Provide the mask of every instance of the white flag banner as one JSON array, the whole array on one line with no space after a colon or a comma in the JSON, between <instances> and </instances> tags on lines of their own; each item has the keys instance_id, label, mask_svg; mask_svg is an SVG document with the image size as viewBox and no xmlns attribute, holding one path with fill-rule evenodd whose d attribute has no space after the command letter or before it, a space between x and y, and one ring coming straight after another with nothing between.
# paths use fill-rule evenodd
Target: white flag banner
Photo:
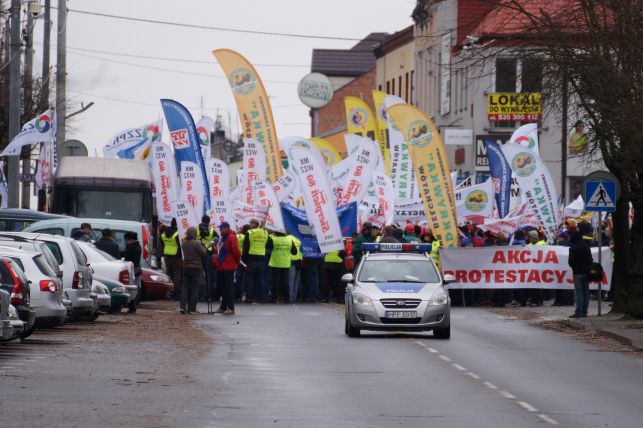
<instances>
[{"instance_id":1,"label":"white flag banner","mask_svg":"<svg viewBox=\"0 0 643 428\"><path fill-rule=\"evenodd\" d=\"M455 196L456 214L458 222L465 222L473 217L478 218L488 218L492 216L494 207L495 194L492 180L490 179L484 183L456 190L455 191Z\"/></svg>"},{"instance_id":2,"label":"white flag banner","mask_svg":"<svg viewBox=\"0 0 643 428\"><path fill-rule=\"evenodd\" d=\"M152 168L153 176L156 192L156 205L158 218L160 222L169 226L175 213L172 203L178 196L179 185L176 168L176 164L170 146L157 140L151 147Z\"/></svg>"},{"instance_id":3,"label":"white flag banner","mask_svg":"<svg viewBox=\"0 0 643 428\"><path fill-rule=\"evenodd\" d=\"M405 199L409 198L411 199L419 197L419 192L415 180L415 175L408 149L408 146L402 133L393 121L390 114L387 114L390 146L391 166L391 178L394 184L397 198ZM390 95L385 96L385 105L387 109L396 104L405 104L404 100L396 96Z\"/></svg>"},{"instance_id":4,"label":"white flag banner","mask_svg":"<svg viewBox=\"0 0 643 428\"><path fill-rule=\"evenodd\" d=\"M53 184L53 173L52 169L53 157L53 142L46 142L41 144L38 162L38 170L34 177L36 189L40 190L44 187L51 187Z\"/></svg>"},{"instance_id":5,"label":"white flag banner","mask_svg":"<svg viewBox=\"0 0 643 428\"><path fill-rule=\"evenodd\" d=\"M479 289L483 288L494 289L514 289L519 288L542 289L560 289L573 290L574 286L572 269L568 266L569 247L543 245L545 246L528 245L526 246L501 246L477 248L440 248L440 258L444 274L452 274L455 278L455 282L448 285L448 289ZM603 248L601 255L601 262L604 272L602 290L610 290L612 272L612 259L609 248ZM598 261L598 248L591 248L593 261ZM591 282L590 289L597 289L597 283Z\"/></svg>"},{"instance_id":6,"label":"white flag banner","mask_svg":"<svg viewBox=\"0 0 643 428\"><path fill-rule=\"evenodd\" d=\"M454 184L454 189L456 190L463 189L467 187L473 186L473 181L472 179L473 177L474 176L470 175L459 184L455 185L455 181ZM457 171L456 174L457 176Z\"/></svg>"},{"instance_id":7,"label":"white flag banner","mask_svg":"<svg viewBox=\"0 0 643 428\"><path fill-rule=\"evenodd\" d=\"M281 210L277 196L271 185L264 181L254 183L254 199L256 204L268 207L265 224L265 228L272 231L285 233L285 226Z\"/></svg>"},{"instance_id":8,"label":"white flag banner","mask_svg":"<svg viewBox=\"0 0 643 428\"><path fill-rule=\"evenodd\" d=\"M394 219L393 221L398 223L403 224L408 221L413 223L425 221L426 222L427 218L424 207L424 204L421 202L416 202L418 203L407 204L395 207L394 212Z\"/></svg>"},{"instance_id":9,"label":"white flag banner","mask_svg":"<svg viewBox=\"0 0 643 428\"><path fill-rule=\"evenodd\" d=\"M149 123L139 127L125 129L119 132L110 139L103 147L103 153L105 158L141 159L147 159L146 149L152 143L161 140L163 122L160 118L158 121Z\"/></svg>"},{"instance_id":10,"label":"white flag banner","mask_svg":"<svg viewBox=\"0 0 643 428\"><path fill-rule=\"evenodd\" d=\"M372 179L378 159L377 152L379 152L379 147L375 142L367 138L354 135L345 135L346 142L350 137L356 137L350 139L361 140L359 149L352 153L350 156L349 172L343 181L342 186L343 190L342 195L342 199L337 201L339 207L355 201L359 202L365 196Z\"/></svg>"},{"instance_id":11,"label":"white flag banner","mask_svg":"<svg viewBox=\"0 0 643 428\"><path fill-rule=\"evenodd\" d=\"M243 175L241 184L243 195L243 202L249 205L253 205L253 187L255 182L267 180L266 172L267 170L266 154L263 145L258 141L251 138L244 138L243 161Z\"/></svg>"},{"instance_id":12,"label":"white flag banner","mask_svg":"<svg viewBox=\"0 0 643 428\"><path fill-rule=\"evenodd\" d=\"M44 112L23 125L21 130L11 141L0 154L0 156L15 156L20 155L23 146L44 142L53 142L55 139L54 127L55 129L55 116L53 108Z\"/></svg>"},{"instance_id":13,"label":"white flag banner","mask_svg":"<svg viewBox=\"0 0 643 428\"><path fill-rule=\"evenodd\" d=\"M344 249L342 236L331 187L325 172L325 167L310 150L302 147L292 147L289 152L293 160L293 164L305 201L305 208L309 223L313 228L320 248L323 253Z\"/></svg>"},{"instance_id":14,"label":"white flag banner","mask_svg":"<svg viewBox=\"0 0 643 428\"><path fill-rule=\"evenodd\" d=\"M230 174L228 165L220 159L212 158L205 159L206 171L208 177L211 205L210 211L207 213L210 218L210 224L216 227L222 223L220 222L227 221L233 228L234 220L229 202L231 196L230 185Z\"/></svg>"},{"instance_id":15,"label":"white flag banner","mask_svg":"<svg viewBox=\"0 0 643 428\"><path fill-rule=\"evenodd\" d=\"M196 125L197 134L199 141L203 159L207 162L207 161L211 156L211 135L215 128L215 122L211 117L203 116Z\"/></svg>"},{"instance_id":16,"label":"white flag banner","mask_svg":"<svg viewBox=\"0 0 643 428\"><path fill-rule=\"evenodd\" d=\"M392 224L394 216L394 205L395 195L393 183L390 178L380 172L376 172L373 177L373 184L376 190L376 197L378 201L378 206L381 213L381 220L377 223L383 226Z\"/></svg>"},{"instance_id":17,"label":"white flag banner","mask_svg":"<svg viewBox=\"0 0 643 428\"><path fill-rule=\"evenodd\" d=\"M525 125L524 125L515 130L510 139L508 143L513 143L518 144L533 151L539 157L539 147L538 140L537 123L530 123Z\"/></svg>"},{"instance_id":18,"label":"white flag banner","mask_svg":"<svg viewBox=\"0 0 643 428\"><path fill-rule=\"evenodd\" d=\"M548 169L542 160L532 150L517 144L504 144L501 149L516 176L525 202L531 210L544 230L549 243L554 243L556 238L556 230L560 222L555 184Z\"/></svg>"},{"instance_id":19,"label":"white flag banner","mask_svg":"<svg viewBox=\"0 0 643 428\"><path fill-rule=\"evenodd\" d=\"M195 162L184 161L180 164L182 168L180 172L181 184L181 199L188 201L192 206L200 222L200 218L204 213L204 206L205 198L203 180L200 168ZM199 223L198 221L195 226Z\"/></svg>"},{"instance_id":20,"label":"white flag banner","mask_svg":"<svg viewBox=\"0 0 643 428\"><path fill-rule=\"evenodd\" d=\"M581 195L579 195L576 200L575 200L564 208L563 215L566 218L575 218L580 216L584 210L585 206L585 203Z\"/></svg>"},{"instance_id":21,"label":"white flag banner","mask_svg":"<svg viewBox=\"0 0 643 428\"><path fill-rule=\"evenodd\" d=\"M506 236L512 235L516 230L522 226L522 215L517 215L519 216L508 217L501 219L485 219L484 224L479 224L478 226L481 230L486 231L490 231L497 234L501 232Z\"/></svg>"},{"instance_id":22,"label":"white flag banner","mask_svg":"<svg viewBox=\"0 0 643 428\"><path fill-rule=\"evenodd\" d=\"M246 204L236 199L233 203L233 215L239 228L244 225L249 223L252 220L254 220L263 225L266 221L268 211L268 207L263 205L252 205Z\"/></svg>"},{"instance_id":23,"label":"white flag banner","mask_svg":"<svg viewBox=\"0 0 643 428\"><path fill-rule=\"evenodd\" d=\"M8 187L6 179L4 173L4 162L0 160L0 208L8 208Z\"/></svg>"},{"instance_id":24,"label":"white flag banner","mask_svg":"<svg viewBox=\"0 0 643 428\"><path fill-rule=\"evenodd\" d=\"M284 169L284 175L281 176L276 182L272 183L273 190L275 191L278 201L283 201L292 193L296 186L296 179L291 173Z\"/></svg>"},{"instance_id":25,"label":"white flag banner","mask_svg":"<svg viewBox=\"0 0 643 428\"><path fill-rule=\"evenodd\" d=\"M182 200L176 200L172 202L172 205L174 213L173 217L176 218L179 237L182 240L184 237L188 228L191 227L196 227L199 221L195 212L192 206L188 201Z\"/></svg>"}]
</instances>

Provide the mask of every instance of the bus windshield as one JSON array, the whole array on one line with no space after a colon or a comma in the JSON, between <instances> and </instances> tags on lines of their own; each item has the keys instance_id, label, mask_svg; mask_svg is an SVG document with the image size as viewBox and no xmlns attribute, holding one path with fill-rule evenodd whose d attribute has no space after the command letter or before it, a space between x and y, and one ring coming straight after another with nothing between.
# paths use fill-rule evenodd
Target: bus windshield
<instances>
[{"instance_id":1,"label":"bus windshield","mask_svg":"<svg viewBox=\"0 0 643 428\"><path fill-rule=\"evenodd\" d=\"M93 189L89 190L69 188L59 188L55 200L55 211L76 217L87 218L108 218L126 220L149 222L152 214L147 206L151 205L148 201L151 196L148 191L141 191L107 190Z\"/></svg>"}]
</instances>

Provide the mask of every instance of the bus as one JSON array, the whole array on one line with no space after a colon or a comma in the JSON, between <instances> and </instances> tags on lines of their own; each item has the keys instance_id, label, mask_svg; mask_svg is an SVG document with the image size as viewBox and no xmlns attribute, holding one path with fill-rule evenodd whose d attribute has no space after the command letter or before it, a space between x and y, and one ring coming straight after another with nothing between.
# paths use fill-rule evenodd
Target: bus
<instances>
[{"instance_id":1,"label":"bus","mask_svg":"<svg viewBox=\"0 0 643 428\"><path fill-rule=\"evenodd\" d=\"M152 175L148 162L124 159L89 157L63 157L60 161L54 179L52 213L84 218L98 218L128 220L151 224L153 218Z\"/></svg>"}]
</instances>

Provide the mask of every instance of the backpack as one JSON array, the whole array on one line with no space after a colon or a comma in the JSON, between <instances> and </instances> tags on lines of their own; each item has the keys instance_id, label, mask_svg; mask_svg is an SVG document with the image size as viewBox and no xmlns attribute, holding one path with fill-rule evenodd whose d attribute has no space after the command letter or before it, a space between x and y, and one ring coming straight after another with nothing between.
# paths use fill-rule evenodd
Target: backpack
<instances>
[{"instance_id":1,"label":"backpack","mask_svg":"<svg viewBox=\"0 0 643 428\"><path fill-rule=\"evenodd\" d=\"M602 281L603 277L603 270L602 266L598 263L597 262L593 262L588 270L587 275L590 282L598 282Z\"/></svg>"}]
</instances>

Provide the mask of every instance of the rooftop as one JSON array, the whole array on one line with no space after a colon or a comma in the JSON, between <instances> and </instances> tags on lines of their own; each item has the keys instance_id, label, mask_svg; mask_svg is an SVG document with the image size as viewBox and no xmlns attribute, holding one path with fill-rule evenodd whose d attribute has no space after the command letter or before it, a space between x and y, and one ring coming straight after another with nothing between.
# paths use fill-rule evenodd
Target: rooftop
<instances>
[{"instance_id":1,"label":"rooftop","mask_svg":"<svg viewBox=\"0 0 643 428\"><path fill-rule=\"evenodd\" d=\"M387 33L372 33L349 49L313 49L311 71L321 73L330 76L338 76L355 77L369 71L375 67L376 59L373 49L382 41L390 35Z\"/></svg>"}]
</instances>

